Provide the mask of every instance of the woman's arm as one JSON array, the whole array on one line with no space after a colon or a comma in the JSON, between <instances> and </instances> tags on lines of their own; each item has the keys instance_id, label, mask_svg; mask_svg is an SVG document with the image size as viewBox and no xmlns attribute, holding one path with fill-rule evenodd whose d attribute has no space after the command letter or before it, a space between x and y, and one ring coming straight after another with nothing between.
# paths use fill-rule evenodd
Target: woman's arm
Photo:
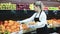
<instances>
[{"instance_id":1,"label":"woman's arm","mask_svg":"<svg viewBox=\"0 0 60 34\"><path fill-rule=\"evenodd\" d=\"M31 17L21 21L17 21L21 23L26 22L32 22L30 21L34 20L34 18L36 14L35 12Z\"/></svg>"}]
</instances>

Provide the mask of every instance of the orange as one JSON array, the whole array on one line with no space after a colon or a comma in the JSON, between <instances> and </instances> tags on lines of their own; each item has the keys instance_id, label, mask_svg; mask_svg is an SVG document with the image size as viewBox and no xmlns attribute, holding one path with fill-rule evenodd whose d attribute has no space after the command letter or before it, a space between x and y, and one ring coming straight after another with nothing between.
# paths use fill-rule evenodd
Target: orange
<instances>
[{"instance_id":1,"label":"orange","mask_svg":"<svg viewBox=\"0 0 60 34\"><path fill-rule=\"evenodd\" d=\"M8 23L7 19L6 21L5 19L4 23Z\"/></svg>"},{"instance_id":2,"label":"orange","mask_svg":"<svg viewBox=\"0 0 60 34\"><path fill-rule=\"evenodd\" d=\"M52 24L53 22L53 20L47 20L48 24Z\"/></svg>"},{"instance_id":3,"label":"orange","mask_svg":"<svg viewBox=\"0 0 60 34\"><path fill-rule=\"evenodd\" d=\"M14 21L13 20L9 20L9 24L10 26L14 24Z\"/></svg>"},{"instance_id":4,"label":"orange","mask_svg":"<svg viewBox=\"0 0 60 34\"><path fill-rule=\"evenodd\" d=\"M15 29L18 31L20 31L20 28Z\"/></svg>"},{"instance_id":5,"label":"orange","mask_svg":"<svg viewBox=\"0 0 60 34\"><path fill-rule=\"evenodd\" d=\"M5 30L5 26L1 25L2 29L2 32L6 31Z\"/></svg>"},{"instance_id":6,"label":"orange","mask_svg":"<svg viewBox=\"0 0 60 34\"><path fill-rule=\"evenodd\" d=\"M58 25L59 23L60 25L60 19L59 19L56 21Z\"/></svg>"},{"instance_id":7,"label":"orange","mask_svg":"<svg viewBox=\"0 0 60 34\"><path fill-rule=\"evenodd\" d=\"M4 26L8 26L8 21L4 21Z\"/></svg>"},{"instance_id":8,"label":"orange","mask_svg":"<svg viewBox=\"0 0 60 34\"><path fill-rule=\"evenodd\" d=\"M15 28L11 27L12 30Z\"/></svg>"},{"instance_id":9,"label":"orange","mask_svg":"<svg viewBox=\"0 0 60 34\"><path fill-rule=\"evenodd\" d=\"M26 24L22 24L23 30L29 29L28 28Z\"/></svg>"},{"instance_id":10,"label":"orange","mask_svg":"<svg viewBox=\"0 0 60 34\"><path fill-rule=\"evenodd\" d=\"M12 25L12 28L16 28L15 24L13 27Z\"/></svg>"},{"instance_id":11,"label":"orange","mask_svg":"<svg viewBox=\"0 0 60 34\"><path fill-rule=\"evenodd\" d=\"M9 26L7 25L9 24L4 24L5 27Z\"/></svg>"},{"instance_id":12,"label":"orange","mask_svg":"<svg viewBox=\"0 0 60 34\"><path fill-rule=\"evenodd\" d=\"M5 30L2 30L2 32L5 32Z\"/></svg>"},{"instance_id":13,"label":"orange","mask_svg":"<svg viewBox=\"0 0 60 34\"><path fill-rule=\"evenodd\" d=\"M13 32L15 32L13 28L12 31Z\"/></svg>"},{"instance_id":14,"label":"orange","mask_svg":"<svg viewBox=\"0 0 60 34\"><path fill-rule=\"evenodd\" d=\"M12 30L11 28L11 32L14 32L13 28Z\"/></svg>"},{"instance_id":15,"label":"orange","mask_svg":"<svg viewBox=\"0 0 60 34\"><path fill-rule=\"evenodd\" d=\"M16 27L20 28L19 27L21 26L17 24Z\"/></svg>"},{"instance_id":16,"label":"orange","mask_svg":"<svg viewBox=\"0 0 60 34\"><path fill-rule=\"evenodd\" d=\"M11 27L7 26L6 29L9 29Z\"/></svg>"},{"instance_id":17,"label":"orange","mask_svg":"<svg viewBox=\"0 0 60 34\"><path fill-rule=\"evenodd\" d=\"M6 29L10 32L12 32L12 30L10 29Z\"/></svg>"},{"instance_id":18,"label":"orange","mask_svg":"<svg viewBox=\"0 0 60 34\"><path fill-rule=\"evenodd\" d=\"M12 30L15 32L17 32L17 29Z\"/></svg>"},{"instance_id":19,"label":"orange","mask_svg":"<svg viewBox=\"0 0 60 34\"><path fill-rule=\"evenodd\" d=\"M6 28L2 25L0 25L2 28L3 29L4 29Z\"/></svg>"}]
</instances>

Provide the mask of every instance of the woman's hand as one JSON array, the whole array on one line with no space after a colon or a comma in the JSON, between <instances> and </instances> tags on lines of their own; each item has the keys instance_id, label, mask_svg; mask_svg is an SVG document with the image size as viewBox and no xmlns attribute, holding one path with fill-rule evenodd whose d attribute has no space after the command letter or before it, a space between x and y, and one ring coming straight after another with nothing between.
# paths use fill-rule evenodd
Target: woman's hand
<instances>
[{"instance_id":1,"label":"woman's hand","mask_svg":"<svg viewBox=\"0 0 60 34\"><path fill-rule=\"evenodd\" d=\"M29 22L28 25L29 28L35 28L35 26L36 22Z\"/></svg>"},{"instance_id":2,"label":"woman's hand","mask_svg":"<svg viewBox=\"0 0 60 34\"><path fill-rule=\"evenodd\" d=\"M37 23L33 21L34 22L29 22L29 25L35 25Z\"/></svg>"}]
</instances>

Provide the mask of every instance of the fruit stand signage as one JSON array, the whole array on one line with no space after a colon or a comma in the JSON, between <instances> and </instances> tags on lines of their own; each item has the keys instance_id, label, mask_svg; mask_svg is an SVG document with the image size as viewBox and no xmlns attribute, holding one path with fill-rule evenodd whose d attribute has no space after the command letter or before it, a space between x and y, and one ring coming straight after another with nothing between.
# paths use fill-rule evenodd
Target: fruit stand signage
<instances>
[{"instance_id":1,"label":"fruit stand signage","mask_svg":"<svg viewBox=\"0 0 60 34\"><path fill-rule=\"evenodd\" d=\"M30 10L34 10L34 5L32 4L29 5Z\"/></svg>"},{"instance_id":2,"label":"fruit stand signage","mask_svg":"<svg viewBox=\"0 0 60 34\"><path fill-rule=\"evenodd\" d=\"M16 10L16 4L6 3L0 3L0 10Z\"/></svg>"},{"instance_id":3,"label":"fruit stand signage","mask_svg":"<svg viewBox=\"0 0 60 34\"><path fill-rule=\"evenodd\" d=\"M59 10L59 7L44 7L43 11L44 10Z\"/></svg>"}]
</instances>

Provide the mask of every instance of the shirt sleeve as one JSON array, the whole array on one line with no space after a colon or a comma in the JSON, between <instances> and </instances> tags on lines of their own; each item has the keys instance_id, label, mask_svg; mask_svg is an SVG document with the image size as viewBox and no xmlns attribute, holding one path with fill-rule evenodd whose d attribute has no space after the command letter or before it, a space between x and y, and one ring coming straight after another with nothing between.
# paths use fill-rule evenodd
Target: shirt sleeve
<instances>
[{"instance_id":1,"label":"shirt sleeve","mask_svg":"<svg viewBox=\"0 0 60 34\"><path fill-rule=\"evenodd\" d=\"M43 12L42 12L39 18L40 22L38 22L35 24L35 28L40 28L45 26L46 23L47 25L47 17L45 13Z\"/></svg>"},{"instance_id":2,"label":"shirt sleeve","mask_svg":"<svg viewBox=\"0 0 60 34\"><path fill-rule=\"evenodd\" d=\"M34 20L34 18L36 14L35 12L31 17L21 21L17 21L21 23L26 22L32 22L30 21Z\"/></svg>"}]
</instances>

